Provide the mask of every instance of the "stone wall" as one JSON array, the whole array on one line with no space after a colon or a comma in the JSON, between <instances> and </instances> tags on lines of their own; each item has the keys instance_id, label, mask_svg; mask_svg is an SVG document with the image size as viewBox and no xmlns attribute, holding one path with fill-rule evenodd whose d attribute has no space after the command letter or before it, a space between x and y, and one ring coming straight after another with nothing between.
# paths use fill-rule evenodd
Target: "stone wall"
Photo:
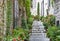
<instances>
[{"instance_id":1,"label":"stone wall","mask_svg":"<svg viewBox=\"0 0 60 41\"><path fill-rule=\"evenodd\" d=\"M0 33L2 36L3 32L2 34L4 27L4 20L3 13L4 15L3 11L4 13L3 9L4 10L3 4L3 0L0 0Z\"/></svg>"},{"instance_id":2,"label":"stone wall","mask_svg":"<svg viewBox=\"0 0 60 41\"><path fill-rule=\"evenodd\" d=\"M55 21L56 25L59 25L60 23L60 0L55 0L54 3L55 1L54 8L54 14L56 17L56 23Z\"/></svg>"},{"instance_id":3,"label":"stone wall","mask_svg":"<svg viewBox=\"0 0 60 41\"><path fill-rule=\"evenodd\" d=\"M5 24L5 20L4 17L5 19L4 14L5 16L4 11L4 0L0 0L0 41L2 41L1 38L3 38L3 37L5 33L5 28L6 28Z\"/></svg>"}]
</instances>

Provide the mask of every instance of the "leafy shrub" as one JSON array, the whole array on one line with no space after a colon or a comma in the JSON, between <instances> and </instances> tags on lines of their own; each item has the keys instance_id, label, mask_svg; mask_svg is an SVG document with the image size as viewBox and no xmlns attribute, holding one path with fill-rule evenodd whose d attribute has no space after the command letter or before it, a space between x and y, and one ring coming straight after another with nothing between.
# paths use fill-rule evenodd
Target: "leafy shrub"
<instances>
[{"instance_id":1,"label":"leafy shrub","mask_svg":"<svg viewBox=\"0 0 60 41\"><path fill-rule=\"evenodd\" d=\"M30 16L27 21L28 29L31 29L32 28L32 24L34 19L32 16Z\"/></svg>"},{"instance_id":2,"label":"leafy shrub","mask_svg":"<svg viewBox=\"0 0 60 41\"><path fill-rule=\"evenodd\" d=\"M15 30L14 28L12 35L8 35L7 37L4 37L4 40L7 41L13 41L16 40L14 41L26 40L24 39L28 40L29 38L29 33L27 29L20 28L16 28Z\"/></svg>"},{"instance_id":3,"label":"leafy shrub","mask_svg":"<svg viewBox=\"0 0 60 41\"><path fill-rule=\"evenodd\" d=\"M49 26L54 26L55 24L55 16L51 15L47 15L49 16L43 17L44 16L40 17L40 19L43 23L46 29L48 29Z\"/></svg>"},{"instance_id":4,"label":"leafy shrub","mask_svg":"<svg viewBox=\"0 0 60 41\"><path fill-rule=\"evenodd\" d=\"M48 27L47 35L51 40L52 41L56 41L56 33L58 29L56 26L50 26L52 27Z\"/></svg>"},{"instance_id":5,"label":"leafy shrub","mask_svg":"<svg viewBox=\"0 0 60 41\"><path fill-rule=\"evenodd\" d=\"M34 18L34 20L39 20L40 18L39 14L38 16L37 14Z\"/></svg>"}]
</instances>

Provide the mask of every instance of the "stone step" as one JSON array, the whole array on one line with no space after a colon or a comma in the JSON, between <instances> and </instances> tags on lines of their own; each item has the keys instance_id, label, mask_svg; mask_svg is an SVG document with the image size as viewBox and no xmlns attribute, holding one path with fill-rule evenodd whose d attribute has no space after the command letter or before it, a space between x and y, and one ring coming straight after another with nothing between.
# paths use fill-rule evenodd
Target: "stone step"
<instances>
[{"instance_id":1,"label":"stone step","mask_svg":"<svg viewBox=\"0 0 60 41\"><path fill-rule=\"evenodd\" d=\"M45 36L30 36L30 38L48 38Z\"/></svg>"},{"instance_id":2,"label":"stone step","mask_svg":"<svg viewBox=\"0 0 60 41\"><path fill-rule=\"evenodd\" d=\"M46 35L46 33L31 33L31 35Z\"/></svg>"},{"instance_id":3,"label":"stone step","mask_svg":"<svg viewBox=\"0 0 60 41\"><path fill-rule=\"evenodd\" d=\"M38 30L43 31L46 29L32 29L32 31L40 31Z\"/></svg>"},{"instance_id":4,"label":"stone step","mask_svg":"<svg viewBox=\"0 0 60 41\"><path fill-rule=\"evenodd\" d=\"M48 38L32 38L28 41L50 41L50 39Z\"/></svg>"},{"instance_id":5,"label":"stone step","mask_svg":"<svg viewBox=\"0 0 60 41\"><path fill-rule=\"evenodd\" d=\"M32 37L42 37L46 38L46 34L44 35L38 35L36 34L34 35L34 34L30 36Z\"/></svg>"},{"instance_id":6,"label":"stone step","mask_svg":"<svg viewBox=\"0 0 60 41\"><path fill-rule=\"evenodd\" d=\"M34 32L38 33L45 32L43 30L41 31L42 30L37 31L39 30L33 30L32 33Z\"/></svg>"},{"instance_id":7,"label":"stone step","mask_svg":"<svg viewBox=\"0 0 60 41\"><path fill-rule=\"evenodd\" d=\"M37 26L39 27L36 26L31 29L39 29L37 28L41 29L44 29L44 26Z\"/></svg>"},{"instance_id":8,"label":"stone step","mask_svg":"<svg viewBox=\"0 0 60 41\"><path fill-rule=\"evenodd\" d=\"M46 30L32 30L32 33L41 33L45 31Z\"/></svg>"},{"instance_id":9,"label":"stone step","mask_svg":"<svg viewBox=\"0 0 60 41\"><path fill-rule=\"evenodd\" d=\"M32 27L34 27L43 26L43 24L38 24L40 25L36 24L33 24Z\"/></svg>"},{"instance_id":10,"label":"stone step","mask_svg":"<svg viewBox=\"0 0 60 41\"><path fill-rule=\"evenodd\" d=\"M37 31L42 30L44 31L46 29L32 29L32 31L37 30Z\"/></svg>"},{"instance_id":11,"label":"stone step","mask_svg":"<svg viewBox=\"0 0 60 41\"><path fill-rule=\"evenodd\" d=\"M35 24L40 25L38 24L43 24L43 22L39 21L34 21L33 24Z\"/></svg>"}]
</instances>

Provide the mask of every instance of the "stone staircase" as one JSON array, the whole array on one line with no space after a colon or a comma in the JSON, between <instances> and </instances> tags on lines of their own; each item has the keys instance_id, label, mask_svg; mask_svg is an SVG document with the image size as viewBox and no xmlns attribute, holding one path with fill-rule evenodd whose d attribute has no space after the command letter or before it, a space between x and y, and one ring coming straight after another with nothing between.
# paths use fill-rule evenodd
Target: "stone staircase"
<instances>
[{"instance_id":1,"label":"stone staircase","mask_svg":"<svg viewBox=\"0 0 60 41\"><path fill-rule=\"evenodd\" d=\"M46 37L46 35L43 24L41 21L34 21L32 25L32 32L30 36L29 41L50 41L50 39Z\"/></svg>"}]
</instances>

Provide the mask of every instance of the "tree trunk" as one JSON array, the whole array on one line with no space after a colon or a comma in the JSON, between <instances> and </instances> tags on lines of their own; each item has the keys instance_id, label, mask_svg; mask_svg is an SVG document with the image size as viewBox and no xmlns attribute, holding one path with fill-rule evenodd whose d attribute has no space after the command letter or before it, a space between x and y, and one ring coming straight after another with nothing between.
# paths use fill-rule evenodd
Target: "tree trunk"
<instances>
[{"instance_id":1,"label":"tree trunk","mask_svg":"<svg viewBox=\"0 0 60 41\"><path fill-rule=\"evenodd\" d=\"M4 20L5 20L4 17L5 19L4 14L5 16L4 11L4 0L0 0L0 41L3 41L3 39L5 32L6 28Z\"/></svg>"}]
</instances>

